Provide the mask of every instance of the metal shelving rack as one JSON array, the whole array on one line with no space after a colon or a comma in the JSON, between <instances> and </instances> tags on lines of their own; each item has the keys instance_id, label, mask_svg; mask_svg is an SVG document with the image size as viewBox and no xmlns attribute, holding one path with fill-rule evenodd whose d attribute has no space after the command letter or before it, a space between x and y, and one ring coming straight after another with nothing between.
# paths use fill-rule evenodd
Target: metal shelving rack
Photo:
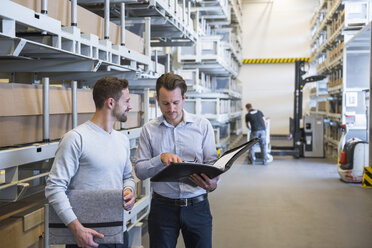
<instances>
[{"instance_id":1,"label":"metal shelving rack","mask_svg":"<svg viewBox=\"0 0 372 248\"><path fill-rule=\"evenodd\" d=\"M76 0L71 1L71 26L62 26L60 21L47 15L47 1L43 0L40 13L9 0L4 0L0 9L0 73L3 77L8 77L11 82L18 73L31 82L43 82L45 99L49 92L49 80L62 81L65 86L67 81L72 81L72 90L76 90L77 85L81 87L91 87L97 79L104 76L115 76L128 78L131 84L140 84L143 78L152 80L160 76L157 52L152 56L151 46L174 46L195 44L198 37L194 29L194 24L190 16L190 2L187 7L184 0L183 5L175 1L131 1L125 4L120 1L111 0L91 1ZM0 200L6 202L14 202L30 195L26 193L36 193L31 189L33 181L38 181L42 187L52 162L58 145L58 141L50 141L48 135L44 135L44 142L12 148L5 148L0 151ZM137 200L133 209L127 213L131 246L139 246L141 241L141 234L140 221L148 215L151 197L149 180L144 180L142 184L141 196ZM91 33L82 33L76 24L76 12L77 4L90 9L97 14L103 16L105 21L104 40ZM145 45L143 54L126 47L125 28L132 30L140 30L140 36L143 36ZM119 23L121 31L120 44L113 44L109 39L109 22ZM136 149L136 141L139 136L141 128L122 130L129 138L132 152ZM148 90L144 90L144 123L149 120L148 108L150 99ZM29 171L34 168L40 172L22 179L17 176L25 165ZM73 103L74 128L76 124L76 94ZM47 120L50 113L45 111L44 115ZM41 171L39 163L43 164ZM43 188L38 187L39 193ZM45 126L50 126L46 121Z\"/></svg>"},{"instance_id":2,"label":"metal shelving rack","mask_svg":"<svg viewBox=\"0 0 372 248\"><path fill-rule=\"evenodd\" d=\"M190 47L181 47L177 49L177 67L176 72L185 76L189 88L185 108L189 112L204 116L210 120L215 130L215 135L217 146L222 152L227 148L231 133L237 134L241 134L241 88L239 83L236 79L241 65L241 3L238 1L231 0L229 5L227 1L197 1L196 7L191 9L197 23L197 28L199 35L198 43Z\"/></svg>"},{"instance_id":3,"label":"metal shelving rack","mask_svg":"<svg viewBox=\"0 0 372 248\"><path fill-rule=\"evenodd\" d=\"M180 5L177 0L163 0L145 1L135 0L133 1L125 1L125 21L127 28L139 35L142 30L138 25L144 23L144 18L149 17L151 18L151 46L154 47L159 46L163 47L172 46L183 46L191 45L196 42L198 37L193 27L194 24L190 14L191 1L183 1ZM86 0L78 0L78 3L95 13L102 16L104 15L104 10L98 6L105 1L101 0L90 1ZM122 6L124 3L120 3L120 1L111 1L110 12L112 16L111 20L115 23L120 23L120 18Z\"/></svg>"},{"instance_id":4,"label":"metal shelving rack","mask_svg":"<svg viewBox=\"0 0 372 248\"><path fill-rule=\"evenodd\" d=\"M311 114L320 114L324 116L325 120L325 135L324 139L326 152L327 157L337 157L337 152L339 140L341 136L341 124L345 124L345 94L346 72L351 66L349 59L351 57L346 55L346 45L351 38L370 21L370 10L369 1L357 0L322 0L317 8L311 21L311 31L312 35L311 40L311 56L312 66L316 68L317 74L324 74L328 75L327 84L328 92L319 94L317 86L314 87L311 96L312 103ZM324 85L324 81L320 83Z\"/></svg>"},{"instance_id":5,"label":"metal shelving rack","mask_svg":"<svg viewBox=\"0 0 372 248\"><path fill-rule=\"evenodd\" d=\"M226 147L231 132L240 133L241 121L241 88L236 79L241 63L241 0L199 0L195 1L161 0L148 1L92 0L71 0L71 25L62 26L60 21L47 15L48 0L41 0L42 5L40 13L9 0L3 0L0 10L0 75L12 82L19 78L25 79L29 83L42 83L44 87L44 99L48 99L49 91L49 82L61 82L65 86L71 87L72 92L76 92L77 87L91 87L98 78L105 76L126 77L130 82L130 87L143 94L144 124L150 119L150 104L154 102L150 90L155 88L155 79L165 72L174 71L184 75L190 90L187 101L195 100L200 105L195 111L208 117L214 125L219 149ZM43 141L14 148L3 148L0 152L0 200L8 203L17 201L38 191L42 191L58 145L58 140L51 141L48 134L49 112L44 110L45 127ZM141 246L141 220L148 215L151 197L150 180L144 180L141 187L141 194L132 210L127 215L131 246ZM77 6L81 6L104 18L104 39L90 33L82 33L76 24L77 17L76 10ZM126 46L125 28L144 38L144 54L130 49ZM132 154L135 151L141 128L122 130L129 138ZM110 40L109 22L117 23L121 31L120 44L113 44ZM73 127L77 126L76 94L71 93ZM194 50L192 62L177 58L181 49L188 51ZM25 167L34 173L21 178L17 176ZM208 114L202 106L211 104L216 108ZM205 56L202 51L212 51L216 52ZM45 106L49 105L49 101L44 101ZM34 187L36 181L40 187Z\"/></svg>"}]
</instances>

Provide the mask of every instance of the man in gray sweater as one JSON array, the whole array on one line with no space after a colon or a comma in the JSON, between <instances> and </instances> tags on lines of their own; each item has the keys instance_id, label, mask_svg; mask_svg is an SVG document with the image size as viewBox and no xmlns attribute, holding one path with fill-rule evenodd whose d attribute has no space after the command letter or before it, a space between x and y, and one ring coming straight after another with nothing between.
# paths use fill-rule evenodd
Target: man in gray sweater
<instances>
[{"instance_id":1,"label":"man in gray sweater","mask_svg":"<svg viewBox=\"0 0 372 248\"><path fill-rule=\"evenodd\" d=\"M125 135L113 129L113 125L115 121L125 122L127 119L127 112L132 108L130 104L130 97L127 80L113 77L106 77L97 81L93 91L93 97L96 107L96 111L92 119L75 128L67 133L63 136L58 147L53 165L48 178L45 193L49 202L53 207L60 218L73 234L78 247L98 247L98 244L93 240L94 236L102 239L103 235L90 228L85 228L79 221L73 211L65 191L68 190L86 190L123 189L124 209L128 210L132 209L135 201L134 194L135 185L132 173L132 168L130 159L129 140ZM126 247L124 246L114 246L117 247Z\"/></svg>"}]
</instances>

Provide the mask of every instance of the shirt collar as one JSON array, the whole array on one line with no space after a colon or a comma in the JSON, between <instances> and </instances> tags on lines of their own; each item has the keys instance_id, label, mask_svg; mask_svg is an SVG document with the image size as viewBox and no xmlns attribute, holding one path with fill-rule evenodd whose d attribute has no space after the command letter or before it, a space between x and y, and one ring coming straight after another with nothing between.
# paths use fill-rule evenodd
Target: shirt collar
<instances>
[{"instance_id":1,"label":"shirt collar","mask_svg":"<svg viewBox=\"0 0 372 248\"><path fill-rule=\"evenodd\" d=\"M185 110L183 108L183 119L180 124L181 126L187 123L194 122L195 122L195 117L194 115L189 113ZM161 115L161 116L157 118L157 122L159 126L162 124L163 124L170 127L172 125L168 123L165 119L163 115Z\"/></svg>"}]
</instances>

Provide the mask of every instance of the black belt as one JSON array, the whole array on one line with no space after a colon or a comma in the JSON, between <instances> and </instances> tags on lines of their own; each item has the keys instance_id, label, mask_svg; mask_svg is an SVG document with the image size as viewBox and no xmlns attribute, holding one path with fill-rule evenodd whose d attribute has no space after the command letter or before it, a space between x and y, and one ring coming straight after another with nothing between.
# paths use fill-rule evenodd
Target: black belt
<instances>
[{"instance_id":1,"label":"black belt","mask_svg":"<svg viewBox=\"0 0 372 248\"><path fill-rule=\"evenodd\" d=\"M190 198L184 198L174 199L165 197L153 192L152 198L164 203L171 205L179 206L184 207L195 204L199 202L203 201L208 198L208 194L203 194L196 197Z\"/></svg>"}]
</instances>

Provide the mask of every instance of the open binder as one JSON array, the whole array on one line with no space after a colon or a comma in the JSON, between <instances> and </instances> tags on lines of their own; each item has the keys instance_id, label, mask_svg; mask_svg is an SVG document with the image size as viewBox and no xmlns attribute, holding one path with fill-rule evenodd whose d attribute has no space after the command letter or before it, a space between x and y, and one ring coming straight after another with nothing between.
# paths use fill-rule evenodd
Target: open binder
<instances>
[{"instance_id":1,"label":"open binder","mask_svg":"<svg viewBox=\"0 0 372 248\"><path fill-rule=\"evenodd\" d=\"M196 163L188 162L176 163L172 163L164 169L150 179L153 182L175 182L188 181L189 176L195 173L200 175L202 173L206 174L210 178L214 178L230 169L233 164L240 156L248 151L253 145L259 141L259 138L255 138L244 144L232 149L225 152L213 165Z\"/></svg>"}]
</instances>

